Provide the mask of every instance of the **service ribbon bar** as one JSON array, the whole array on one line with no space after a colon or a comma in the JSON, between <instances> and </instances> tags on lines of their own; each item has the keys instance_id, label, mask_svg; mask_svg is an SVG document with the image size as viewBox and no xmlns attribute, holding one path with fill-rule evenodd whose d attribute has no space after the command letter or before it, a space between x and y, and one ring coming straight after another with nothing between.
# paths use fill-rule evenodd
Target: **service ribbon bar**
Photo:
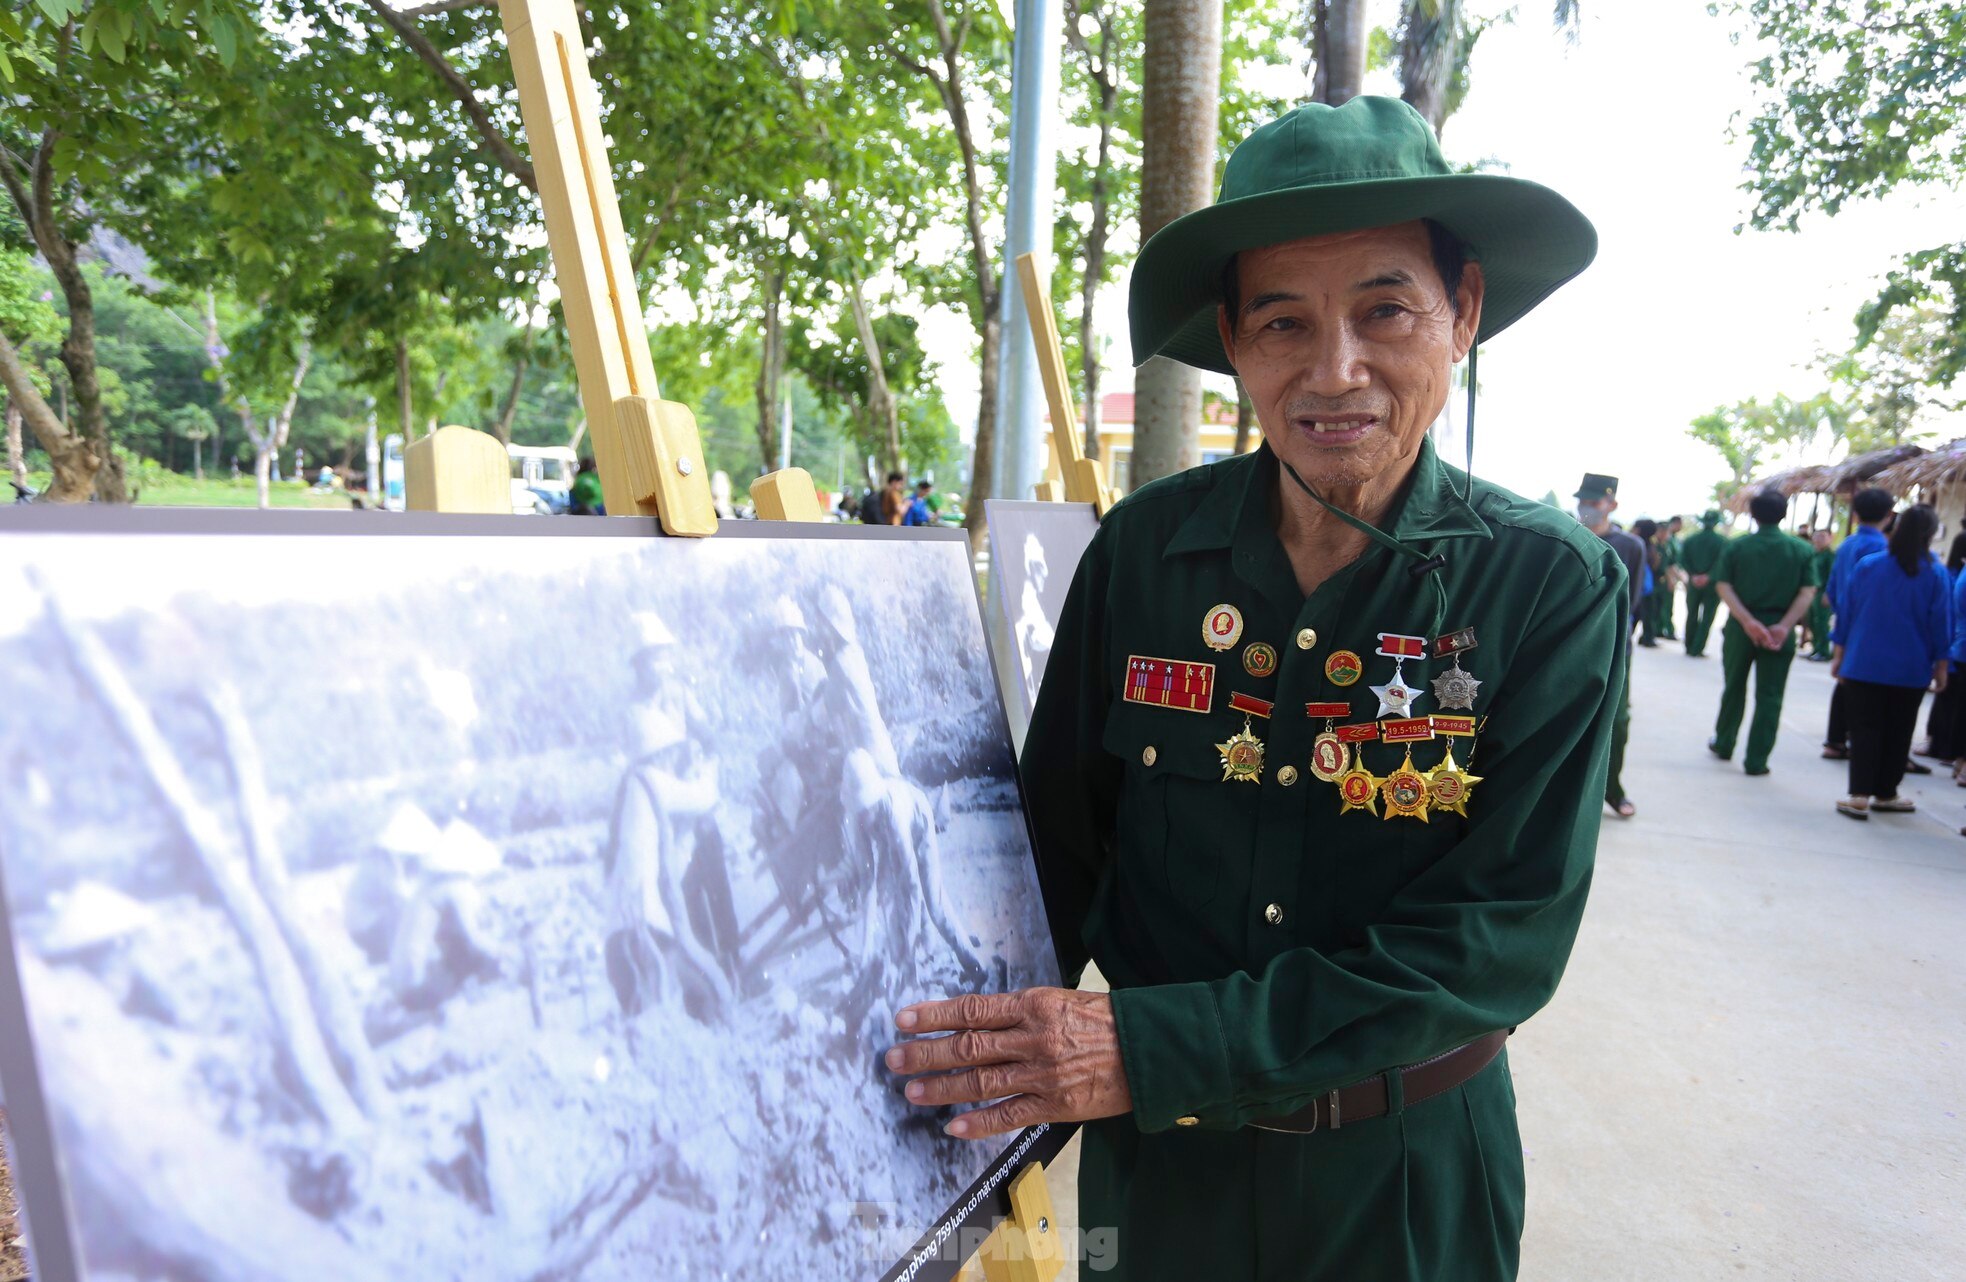
<instances>
[{"instance_id":1,"label":"service ribbon bar","mask_svg":"<svg viewBox=\"0 0 1966 1282\"><path fill-rule=\"evenodd\" d=\"M1123 699L1128 702L1201 713L1211 710L1215 665L1133 655L1129 657Z\"/></svg>"},{"instance_id":2,"label":"service ribbon bar","mask_svg":"<svg viewBox=\"0 0 1966 1282\"><path fill-rule=\"evenodd\" d=\"M1311 702L1306 704L1306 717L1313 719L1332 719L1349 716L1352 706L1347 702Z\"/></svg>"},{"instance_id":3,"label":"service ribbon bar","mask_svg":"<svg viewBox=\"0 0 1966 1282\"><path fill-rule=\"evenodd\" d=\"M1381 723L1381 737L1388 743L1428 741L1434 739L1435 729L1431 717L1389 720Z\"/></svg>"},{"instance_id":4,"label":"service ribbon bar","mask_svg":"<svg viewBox=\"0 0 1966 1282\"><path fill-rule=\"evenodd\" d=\"M1439 637L1433 642L1433 652L1435 657L1444 658L1474 649L1477 645L1474 627L1467 627Z\"/></svg>"},{"instance_id":5,"label":"service ribbon bar","mask_svg":"<svg viewBox=\"0 0 1966 1282\"><path fill-rule=\"evenodd\" d=\"M1426 643L1424 637L1385 633L1378 633L1379 645L1377 652L1380 656L1400 658L1424 658Z\"/></svg>"},{"instance_id":6,"label":"service ribbon bar","mask_svg":"<svg viewBox=\"0 0 1966 1282\"><path fill-rule=\"evenodd\" d=\"M1273 702L1238 692L1231 692L1230 708L1246 715L1266 718L1270 717L1274 707Z\"/></svg>"},{"instance_id":7,"label":"service ribbon bar","mask_svg":"<svg viewBox=\"0 0 1966 1282\"><path fill-rule=\"evenodd\" d=\"M1350 743L1359 743L1378 740L1381 728L1375 721L1337 727L1334 733L1341 742Z\"/></svg>"},{"instance_id":8,"label":"service ribbon bar","mask_svg":"<svg viewBox=\"0 0 1966 1282\"><path fill-rule=\"evenodd\" d=\"M1475 717L1446 716L1436 714L1430 718L1434 732L1442 736L1461 737L1472 737L1475 733Z\"/></svg>"}]
</instances>

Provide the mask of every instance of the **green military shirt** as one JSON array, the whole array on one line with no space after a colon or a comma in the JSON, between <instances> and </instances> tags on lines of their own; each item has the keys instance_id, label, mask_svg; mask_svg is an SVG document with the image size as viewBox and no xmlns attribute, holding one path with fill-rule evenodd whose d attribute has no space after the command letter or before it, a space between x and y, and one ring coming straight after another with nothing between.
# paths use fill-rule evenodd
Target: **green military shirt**
<instances>
[{"instance_id":1,"label":"green military shirt","mask_svg":"<svg viewBox=\"0 0 1966 1282\"><path fill-rule=\"evenodd\" d=\"M1590 878L1628 628L1624 571L1608 547L1571 518L1478 481L1472 486L1423 442L1410 484L1385 527L1398 541L1445 562L1435 573L1376 544L1304 598L1275 529L1279 465L1268 447L1144 487L1109 513L1076 572L1022 761L1048 908L1068 977L1094 958L1109 981L1134 1113L1087 1126L1081 1173L1082 1224L1115 1231L1115 1279L1512 1278L1521 1219L1521 1160L1505 1057L1459 1091L1390 1117L1305 1137L1250 1126L1391 1067L1413 1064L1529 1018L1553 993L1574 939ZM1477 680L1478 737L1359 745L1374 775L1439 766L1448 747L1478 782L1459 813L1389 818L1386 800L1346 813L1337 787L1310 772L1313 738L1327 727L1306 704L1344 703L1342 723L1373 723L1395 661L1375 654L1382 632L1431 640L1468 627L1478 643L1460 661ZM1227 781L1222 748L1248 723L1266 747L1260 782ZM1405 660L1415 717L1443 713L1430 684L1449 660ZM1147 659L1178 666L1183 694L1128 677ZM1226 605L1240 614L1241 634L1220 651L1203 632ZM1274 703L1273 715L1249 717L1229 706L1237 694ZM1196 696L1195 667L1213 666L1209 699Z\"/></svg>"},{"instance_id":2,"label":"green military shirt","mask_svg":"<svg viewBox=\"0 0 1966 1282\"><path fill-rule=\"evenodd\" d=\"M1660 541L1660 567L1662 571L1680 565L1683 557L1683 542L1679 537L1669 536Z\"/></svg>"},{"instance_id":3,"label":"green military shirt","mask_svg":"<svg viewBox=\"0 0 1966 1282\"><path fill-rule=\"evenodd\" d=\"M1730 540L1716 530L1703 528L1684 537L1680 549L1680 563L1688 575L1710 575Z\"/></svg>"},{"instance_id":4,"label":"green military shirt","mask_svg":"<svg viewBox=\"0 0 1966 1282\"><path fill-rule=\"evenodd\" d=\"M1813 582L1819 589L1819 598L1822 589L1826 587L1830 570L1833 565L1836 553L1835 548L1815 549L1811 544Z\"/></svg>"},{"instance_id":5,"label":"green military shirt","mask_svg":"<svg viewBox=\"0 0 1966 1282\"><path fill-rule=\"evenodd\" d=\"M1801 587L1821 585L1814 548L1774 524L1758 528L1754 533L1728 542L1713 572L1714 582L1729 584L1743 605L1763 624L1778 622L1787 611Z\"/></svg>"}]
</instances>

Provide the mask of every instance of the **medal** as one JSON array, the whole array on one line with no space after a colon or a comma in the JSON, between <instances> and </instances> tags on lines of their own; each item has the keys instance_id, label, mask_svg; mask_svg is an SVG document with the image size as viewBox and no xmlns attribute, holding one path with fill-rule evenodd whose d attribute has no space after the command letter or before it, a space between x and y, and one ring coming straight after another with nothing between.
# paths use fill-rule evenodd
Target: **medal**
<instances>
[{"instance_id":1,"label":"medal","mask_svg":"<svg viewBox=\"0 0 1966 1282\"><path fill-rule=\"evenodd\" d=\"M1336 687L1348 687L1356 683L1363 674L1363 665L1359 655L1349 650L1339 650L1328 656L1324 666L1325 677Z\"/></svg>"},{"instance_id":2,"label":"medal","mask_svg":"<svg viewBox=\"0 0 1966 1282\"><path fill-rule=\"evenodd\" d=\"M1207 714L1211 707L1215 665L1135 655L1129 655L1123 701Z\"/></svg>"},{"instance_id":3,"label":"medal","mask_svg":"<svg viewBox=\"0 0 1966 1282\"><path fill-rule=\"evenodd\" d=\"M1442 708L1472 710L1480 682L1461 667L1459 654L1476 647L1474 628L1465 628L1437 639L1433 647L1435 657L1453 657L1453 668L1433 679L1432 686L1436 698Z\"/></svg>"},{"instance_id":4,"label":"medal","mask_svg":"<svg viewBox=\"0 0 1966 1282\"><path fill-rule=\"evenodd\" d=\"M1428 796L1433 810L1453 813L1465 818L1467 814L1465 807L1473 786L1481 781L1480 777L1469 775L1456 764L1451 744L1442 763L1426 775Z\"/></svg>"},{"instance_id":5,"label":"medal","mask_svg":"<svg viewBox=\"0 0 1966 1282\"><path fill-rule=\"evenodd\" d=\"M1252 643L1243 650L1242 662L1246 672L1252 677L1267 678L1275 672L1278 660L1276 648L1264 643Z\"/></svg>"},{"instance_id":6,"label":"medal","mask_svg":"<svg viewBox=\"0 0 1966 1282\"><path fill-rule=\"evenodd\" d=\"M1226 651L1232 648L1241 637L1243 629L1243 619L1238 609L1232 605L1222 604L1211 607L1206 613L1202 630L1204 643L1215 651Z\"/></svg>"},{"instance_id":7,"label":"medal","mask_svg":"<svg viewBox=\"0 0 1966 1282\"><path fill-rule=\"evenodd\" d=\"M1349 751L1349 766L1336 781L1343 804L1340 815L1361 809L1376 815L1381 781L1364 767L1361 754L1356 748Z\"/></svg>"},{"instance_id":8,"label":"medal","mask_svg":"<svg viewBox=\"0 0 1966 1282\"><path fill-rule=\"evenodd\" d=\"M1385 820L1395 817L1417 818L1424 822L1428 822L1428 808L1430 801L1428 780L1413 767L1410 747L1402 765L1380 783L1380 794L1386 802Z\"/></svg>"},{"instance_id":9,"label":"medal","mask_svg":"<svg viewBox=\"0 0 1966 1282\"><path fill-rule=\"evenodd\" d=\"M1239 693L1231 693L1230 707L1245 714L1244 730L1222 743L1214 745L1222 757L1225 781L1260 782L1264 767L1264 745L1253 733L1251 717L1269 717L1273 706L1270 702Z\"/></svg>"},{"instance_id":10,"label":"medal","mask_svg":"<svg viewBox=\"0 0 1966 1282\"><path fill-rule=\"evenodd\" d=\"M1382 740L1389 743L1407 743L1433 740L1436 732L1432 717L1422 717L1399 720L1384 721L1380 727Z\"/></svg>"},{"instance_id":11,"label":"medal","mask_svg":"<svg viewBox=\"0 0 1966 1282\"><path fill-rule=\"evenodd\" d=\"M1437 714L1429 718L1436 735L1447 737L1474 737L1476 730L1476 719L1472 717L1446 716Z\"/></svg>"},{"instance_id":12,"label":"medal","mask_svg":"<svg viewBox=\"0 0 1966 1282\"><path fill-rule=\"evenodd\" d=\"M1377 634L1380 644L1376 652L1381 656L1395 659L1395 674L1385 685L1368 687L1379 699L1380 707L1376 717L1412 718L1412 701L1420 692L1404 682L1403 663L1406 658L1423 658L1425 649L1425 638L1384 632Z\"/></svg>"},{"instance_id":13,"label":"medal","mask_svg":"<svg viewBox=\"0 0 1966 1282\"><path fill-rule=\"evenodd\" d=\"M1350 704L1346 702L1312 702L1306 704L1306 716L1312 719L1325 719L1325 729L1313 739L1309 769L1315 777L1326 783L1335 783L1345 771L1348 753L1343 741L1335 734L1334 723L1336 718L1350 715Z\"/></svg>"}]
</instances>

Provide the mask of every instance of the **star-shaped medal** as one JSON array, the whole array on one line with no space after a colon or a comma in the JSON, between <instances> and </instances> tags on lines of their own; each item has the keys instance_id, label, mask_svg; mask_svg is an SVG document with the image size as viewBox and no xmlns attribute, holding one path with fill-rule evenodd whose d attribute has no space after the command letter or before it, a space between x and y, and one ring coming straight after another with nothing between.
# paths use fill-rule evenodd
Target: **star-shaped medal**
<instances>
[{"instance_id":1,"label":"star-shaped medal","mask_svg":"<svg viewBox=\"0 0 1966 1282\"><path fill-rule=\"evenodd\" d=\"M1395 676L1385 685L1367 687L1380 701L1377 718L1394 717L1403 719L1412 717L1411 704L1420 692L1406 685L1400 672L1396 671Z\"/></svg>"},{"instance_id":2,"label":"star-shaped medal","mask_svg":"<svg viewBox=\"0 0 1966 1282\"><path fill-rule=\"evenodd\" d=\"M1474 786L1482 781L1481 777L1470 775L1460 768L1450 747L1441 765L1426 773L1427 790L1432 810L1453 813L1466 818L1465 805Z\"/></svg>"},{"instance_id":3,"label":"star-shaped medal","mask_svg":"<svg viewBox=\"0 0 1966 1282\"><path fill-rule=\"evenodd\" d=\"M1263 773L1265 752L1263 744L1253 733L1247 717L1242 732L1215 746L1222 757L1225 781L1259 782Z\"/></svg>"},{"instance_id":4,"label":"star-shaped medal","mask_svg":"<svg viewBox=\"0 0 1966 1282\"><path fill-rule=\"evenodd\" d=\"M1473 710L1475 694L1482 683L1460 667L1457 661L1454 667L1434 678L1431 684L1436 698L1443 709Z\"/></svg>"},{"instance_id":5,"label":"star-shaped medal","mask_svg":"<svg viewBox=\"0 0 1966 1282\"><path fill-rule=\"evenodd\" d=\"M1385 819L1389 820L1394 817L1415 818L1423 822L1428 822L1429 792L1427 779L1413 767L1410 748L1402 765L1380 783L1380 790L1386 804Z\"/></svg>"}]
</instances>

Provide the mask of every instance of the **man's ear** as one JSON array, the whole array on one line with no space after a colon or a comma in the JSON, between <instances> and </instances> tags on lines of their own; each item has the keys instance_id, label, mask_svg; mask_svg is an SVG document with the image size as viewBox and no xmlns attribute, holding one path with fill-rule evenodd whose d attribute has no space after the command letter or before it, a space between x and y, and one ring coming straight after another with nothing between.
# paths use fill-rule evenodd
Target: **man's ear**
<instances>
[{"instance_id":1,"label":"man's ear","mask_svg":"<svg viewBox=\"0 0 1966 1282\"><path fill-rule=\"evenodd\" d=\"M1475 336L1479 332L1482 306L1485 295L1485 280L1479 263L1471 261L1465 264L1455 300L1456 306L1454 330L1454 361L1458 362L1465 358L1475 342Z\"/></svg>"}]
</instances>

